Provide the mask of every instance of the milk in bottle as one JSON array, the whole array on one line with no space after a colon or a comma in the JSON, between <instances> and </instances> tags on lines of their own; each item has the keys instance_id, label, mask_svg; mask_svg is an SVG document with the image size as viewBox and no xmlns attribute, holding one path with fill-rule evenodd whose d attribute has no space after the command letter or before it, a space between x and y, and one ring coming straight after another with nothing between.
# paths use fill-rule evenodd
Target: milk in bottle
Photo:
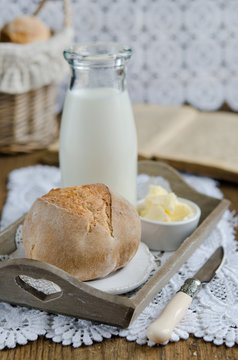
<instances>
[{"instance_id":1,"label":"milk in bottle","mask_svg":"<svg viewBox=\"0 0 238 360\"><path fill-rule=\"evenodd\" d=\"M71 84L66 96L61 124L60 137L60 166L63 186L83 185L100 182L105 184L135 204L136 198L137 152L137 145L136 132L132 109L125 82L126 64L130 56L131 51L115 45L110 53L107 44L97 44L87 46L87 54L82 59L82 53L86 49L68 50L65 56L73 68Z\"/></svg>"}]
</instances>

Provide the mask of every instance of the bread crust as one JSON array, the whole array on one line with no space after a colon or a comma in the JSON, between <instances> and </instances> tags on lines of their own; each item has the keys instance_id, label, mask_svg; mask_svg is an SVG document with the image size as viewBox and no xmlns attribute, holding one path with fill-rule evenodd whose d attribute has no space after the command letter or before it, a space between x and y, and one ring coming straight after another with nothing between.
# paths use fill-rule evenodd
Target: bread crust
<instances>
[{"instance_id":1,"label":"bread crust","mask_svg":"<svg viewBox=\"0 0 238 360\"><path fill-rule=\"evenodd\" d=\"M90 206L90 212L78 211L63 207L61 201L59 206L56 202L51 202L52 196L51 192L35 201L25 219L23 226L23 238L24 246L27 257L49 263L58 267L73 275L80 280L88 280L105 276L128 263L136 253L140 242L141 232L140 220L136 210L129 202L102 184L93 184L86 187L77 187L67 188L67 193L79 188L78 196L81 196L81 201L85 207ZM89 191L87 199L82 199L84 193ZM94 216L92 224L91 211ZM75 192L72 199L75 203ZM56 191L53 196L59 196ZM95 207L91 209L93 203ZM91 198L89 203L88 198Z\"/></svg>"},{"instance_id":2,"label":"bread crust","mask_svg":"<svg viewBox=\"0 0 238 360\"><path fill-rule=\"evenodd\" d=\"M39 19L35 16L28 15L24 15L15 19L4 25L1 31L0 41L5 42L10 42L14 43L23 44L40 41L47 41L50 37L50 29Z\"/></svg>"}]
</instances>

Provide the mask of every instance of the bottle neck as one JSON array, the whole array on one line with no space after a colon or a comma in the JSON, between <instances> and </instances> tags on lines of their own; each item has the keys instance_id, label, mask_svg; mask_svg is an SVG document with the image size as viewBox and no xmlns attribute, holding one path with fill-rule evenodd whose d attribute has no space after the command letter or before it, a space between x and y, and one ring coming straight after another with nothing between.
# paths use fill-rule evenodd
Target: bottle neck
<instances>
[{"instance_id":1,"label":"bottle neck","mask_svg":"<svg viewBox=\"0 0 238 360\"><path fill-rule=\"evenodd\" d=\"M95 67L97 68L91 67L77 67L71 66L71 73L70 90L78 89L101 88L112 88L123 92L126 88L126 72L127 68L126 66L114 67Z\"/></svg>"}]
</instances>

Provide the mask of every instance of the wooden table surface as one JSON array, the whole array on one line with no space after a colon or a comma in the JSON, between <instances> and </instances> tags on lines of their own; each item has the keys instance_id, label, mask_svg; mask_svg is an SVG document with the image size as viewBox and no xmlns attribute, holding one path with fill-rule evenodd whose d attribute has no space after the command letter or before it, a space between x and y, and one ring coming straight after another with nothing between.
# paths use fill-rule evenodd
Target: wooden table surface
<instances>
[{"instance_id":1,"label":"wooden table surface","mask_svg":"<svg viewBox=\"0 0 238 360\"><path fill-rule=\"evenodd\" d=\"M37 341L31 342L24 346L18 346L12 350L7 349L0 351L0 360L31 360L35 359L48 360L69 360L74 359L87 360L94 359L105 360L145 359L154 360L152 359L176 360L180 359L187 360L238 360L238 350L237 346L230 348L223 346L218 346L193 337L192 336L187 340L180 341L176 343L170 343L165 346L158 346L150 348L144 344L144 346L138 345L134 342L129 342L122 338L114 338L105 340L100 343L96 343L89 347L85 346L75 349L70 346L62 346L40 336ZM5 156L0 156L0 210L3 207L7 194L6 186L8 173L13 169L40 163L45 154L42 150L29 155ZM234 184L226 182L222 182L220 186L226 198L232 201L231 209L235 209L238 213L238 186Z\"/></svg>"}]
</instances>

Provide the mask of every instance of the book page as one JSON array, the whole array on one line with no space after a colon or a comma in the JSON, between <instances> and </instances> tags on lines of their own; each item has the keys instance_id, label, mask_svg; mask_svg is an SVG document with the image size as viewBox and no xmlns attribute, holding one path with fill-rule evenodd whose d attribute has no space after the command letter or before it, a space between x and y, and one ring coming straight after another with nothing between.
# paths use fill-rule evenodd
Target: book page
<instances>
[{"instance_id":1,"label":"book page","mask_svg":"<svg viewBox=\"0 0 238 360\"><path fill-rule=\"evenodd\" d=\"M166 160L173 166L179 169L207 175L219 178L238 182L238 114L223 112L200 112L188 106L178 107L172 107L152 105L134 105L134 109L138 138L138 146L139 158L150 159L154 157L158 159ZM53 163L58 163L58 143L48 149L44 160Z\"/></svg>"},{"instance_id":2,"label":"book page","mask_svg":"<svg viewBox=\"0 0 238 360\"><path fill-rule=\"evenodd\" d=\"M135 117L137 132L139 154L143 157L151 158L157 149L163 147L163 144L169 143L176 135L180 131L192 121L194 120L198 112L194 109L192 107L186 106L181 107L149 105L134 105L133 109Z\"/></svg>"},{"instance_id":3,"label":"book page","mask_svg":"<svg viewBox=\"0 0 238 360\"><path fill-rule=\"evenodd\" d=\"M211 113L205 112L199 112L195 120L191 122L173 137L161 146L159 142L154 148L153 156L168 159L179 160L208 165L224 169L229 171L238 172L238 115L230 113L222 112Z\"/></svg>"}]
</instances>

